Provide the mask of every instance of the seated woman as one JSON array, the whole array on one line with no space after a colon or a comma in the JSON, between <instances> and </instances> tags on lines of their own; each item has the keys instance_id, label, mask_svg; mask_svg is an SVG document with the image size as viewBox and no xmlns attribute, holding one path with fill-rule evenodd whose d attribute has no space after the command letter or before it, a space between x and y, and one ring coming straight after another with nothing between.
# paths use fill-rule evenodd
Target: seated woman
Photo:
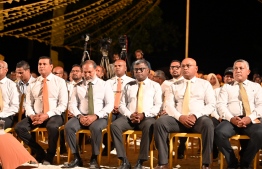
<instances>
[{"instance_id":1,"label":"seated woman","mask_svg":"<svg viewBox=\"0 0 262 169\"><path fill-rule=\"evenodd\" d=\"M0 128L0 169L2 168L5 169L14 169L27 162L31 161L37 163L37 162L34 157L32 157L29 153L18 140L9 133L5 133L3 129L1 130Z\"/></svg>"}]
</instances>

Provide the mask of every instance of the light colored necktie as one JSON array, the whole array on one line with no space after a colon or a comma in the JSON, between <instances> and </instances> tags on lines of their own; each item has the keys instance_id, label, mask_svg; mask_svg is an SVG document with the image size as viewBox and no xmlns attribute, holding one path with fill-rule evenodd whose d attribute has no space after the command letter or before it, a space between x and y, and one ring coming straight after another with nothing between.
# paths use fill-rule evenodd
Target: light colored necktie
<instances>
[{"instance_id":1,"label":"light colored necktie","mask_svg":"<svg viewBox=\"0 0 262 169\"><path fill-rule=\"evenodd\" d=\"M43 113L47 113L49 110L49 104L48 93L48 89L47 80L48 79L44 78L43 83L43 92L42 90L43 94Z\"/></svg>"},{"instance_id":2,"label":"light colored necktie","mask_svg":"<svg viewBox=\"0 0 262 169\"><path fill-rule=\"evenodd\" d=\"M243 87L243 83L239 83L239 85L240 93L243 105L245 112L245 116L249 116L251 113L250 107L247 94L245 88Z\"/></svg>"},{"instance_id":3,"label":"light colored necktie","mask_svg":"<svg viewBox=\"0 0 262 169\"><path fill-rule=\"evenodd\" d=\"M190 95L191 81L187 81L187 86L185 91L183 103L182 114L184 115L188 115L189 111L189 107Z\"/></svg>"},{"instance_id":4,"label":"light colored necktie","mask_svg":"<svg viewBox=\"0 0 262 169\"><path fill-rule=\"evenodd\" d=\"M3 101L2 90L0 86L0 114L3 110L3 105L4 107Z\"/></svg>"},{"instance_id":5,"label":"light colored necktie","mask_svg":"<svg viewBox=\"0 0 262 169\"><path fill-rule=\"evenodd\" d=\"M118 80L117 85L117 90L115 96L114 108L118 108L120 103L121 92L121 88L122 84L121 78L116 79Z\"/></svg>"},{"instance_id":6,"label":"light colored necktie","mask_svg":"<svg viewBox=\"0 0 262 169\"><path fill-rule=\"evenodd\" d=\"M88 84L89 88L88 86L88 113L89 115L93 115L94 113L94 108L93 95L93 91L92 84L90 81Z\"/></svg>"},{"instance_id":7,"label":"light colored necktie","mask_svg":"<svg viewBox=\"0 0 262 169\"><path fill-rule=\"evenodd\" d=\"M138 96L137 103L137 112L139 113L143 113L143 82L139 82Z\"/></svg>"}]
</instances>

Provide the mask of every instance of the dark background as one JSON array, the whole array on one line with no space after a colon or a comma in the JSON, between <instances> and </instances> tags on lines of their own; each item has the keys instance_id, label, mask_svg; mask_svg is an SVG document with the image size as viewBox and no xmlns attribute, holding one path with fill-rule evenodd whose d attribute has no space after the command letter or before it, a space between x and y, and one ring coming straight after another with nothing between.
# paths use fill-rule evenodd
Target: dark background
<instances>
[{"instance_id":1,"label":"dark background","mask_svg":"<svg viewBox=\"0 0 262 169\"><path fill-rule=\"evenodd\" d=\"M190 22L189 45L189 57L194 58L197 62L200 70L204 71L205 74L211 73L222 74L227 67L232 66L235 59L244 59L249 62L252 73L261 73L262 53L262 3L256 0L199 0L191 0L190 9ZM145 58L151 63L153 71L164 67L168 67L171 60L176 59L182 60L185 56L185 35L186 13L186 0L162 0L159 6L163 12L162 19L166 22L174 23L178 28L181 35L177 47L172 50L158 54L158 56L151 57L152 54L145 53ZM9 65L9 71L14 70L16 63L23 59L29 61L33 70L37 71L37 62L39 57L45 55L50 56L50 46L34 41L30 41L26 39L10 37L0 37L0 53L5 56L5 60ZM75 63L80 63L83 52L69 52L63 49L62 54L64 58L65 70L70 71L71 65ZM129 53L130 57L133 57L133 53ZM33 45L33 50L28 49Z\"/></svg>"}]
</instances>

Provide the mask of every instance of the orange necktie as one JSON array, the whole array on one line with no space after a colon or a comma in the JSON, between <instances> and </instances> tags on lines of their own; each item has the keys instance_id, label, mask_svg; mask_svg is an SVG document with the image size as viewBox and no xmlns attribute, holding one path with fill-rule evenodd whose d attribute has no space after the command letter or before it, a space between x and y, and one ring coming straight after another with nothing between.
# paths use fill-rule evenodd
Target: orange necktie
<instances>
[{"instance_id":1,"label":"orange necktie","mask_svg":"<svg viewBox=\"0 0 262 169\"><path fill-rule=\"evenodd\" d=\"M189 105L190 95L191 81L187 81L187 86L185 91L183 103L182 114L184 115L188 115L189 109Z\"/></svg>"},{"instance_id":2,"label":"orange necktie","mask_svg":"<svg viewBox=\"0 0 262 169\"><path fill-rule=\"evenodd\" d=\"M121 78L116 79L118 80L117 85L117 90L115 96L114 108L118 108L120 103L121 91L121 84L122 86Z\"/></svg>"},{"instance_id":3,"label":"orange necktie","mask_svg":"<svg viewBox=\"0 0 262 169\"><path fill-rule=\"evenodd\" d=\"M44 78L43 83L43 113L47 113L49 110L49 106L48 95L48 91L47 80L48 79Z\"/></svg>"},{"instance_id":4,"label":"orange necktie","mask_svg":"<svg viewBox=\"0 0 262 169\"><path fill-rule=\"evenodd\" d=\"M143 113L143 82L139 82L138 96L137 103L137 112L139 113Z\"/></svg>"}]
</instances>

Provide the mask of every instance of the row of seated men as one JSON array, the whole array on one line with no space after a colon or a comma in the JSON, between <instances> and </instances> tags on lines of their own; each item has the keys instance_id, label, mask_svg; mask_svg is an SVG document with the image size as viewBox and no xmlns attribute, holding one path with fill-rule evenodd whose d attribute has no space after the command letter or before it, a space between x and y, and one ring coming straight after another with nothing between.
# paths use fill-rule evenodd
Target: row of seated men
<instances>
[{"instance_id":1,"label":"row of seated men","mask_svg":"<svg viewBox=\"0 0 262 169\"><path fill-rule=\"evenodd\" d=\"M111 136L116 149L118 157L122 162L118 169L130 169L131 165L127 158L122 139L122 132L131 129L140 129L142 133L139 156L134 168L139 169L144 168L143 162L148 160L149 147L153 135L158 154L158 164L154 169L164 169L169 168L168 161L168 145L166 141L170 132L191 132L202 133L202 146L203 168L210 168L213 145L219 149L225 156L229 168L249 168L252 160L262 144L262 124L260 123L262 103L262 90L260 85L248 80L248 76L250 72L248 62L241 59L234 62L233 67L233 82L223 85L217 97L209 82L195 77L198 69L195 59L187 58L181 62L176 60L171 62L170 67L173 79L167 81L162 85L148 78L149 72L148 62L143 59L135 61L133 68L135 80L125 75L126 63L122 60L117 60L114 64L115 77L105 81L96 77L96 63L90 59L79 66L73 67L72 71L82 74L83 80L75 85L69 95L70 100L68 105L68 89L65 81L51 73L53 68L52 62L49 57L39 57L38 70L41 76L23 85L24 89L27 88L26 93L25 105L26 117L15 125L15 131L20 139L36 153L36 160L45 164L52 164L56 149L56 145L59 133L57 128L63 124L62 112L66 110L67 104L72 117L65 125L65 135L66 141L74 155L74 160L63 168L72 168L83 165L78 149L75 133L80 129L91 129L91 143L92 151L89 168L99 168L96 157L100 154L99 148L102 141L102 129L106 128L108 114L112 111L114 117L111 126ZM6 121L6 128L11 126L13 117L19 106L19 95L16 91L16 84L8 80L5 76L7 70L7 63L0 61L0 80L2 104L0 118ZM230 144L229 138L236 134L247 134L250 138L247 144L243 146L239 162ZM46 127L48 132L48 149L46 153L28 131L37 127ZM17 68L24 69L16 72L22 74L29 69L28 63L22 66Z\"/></svg>"}]
</instances>

